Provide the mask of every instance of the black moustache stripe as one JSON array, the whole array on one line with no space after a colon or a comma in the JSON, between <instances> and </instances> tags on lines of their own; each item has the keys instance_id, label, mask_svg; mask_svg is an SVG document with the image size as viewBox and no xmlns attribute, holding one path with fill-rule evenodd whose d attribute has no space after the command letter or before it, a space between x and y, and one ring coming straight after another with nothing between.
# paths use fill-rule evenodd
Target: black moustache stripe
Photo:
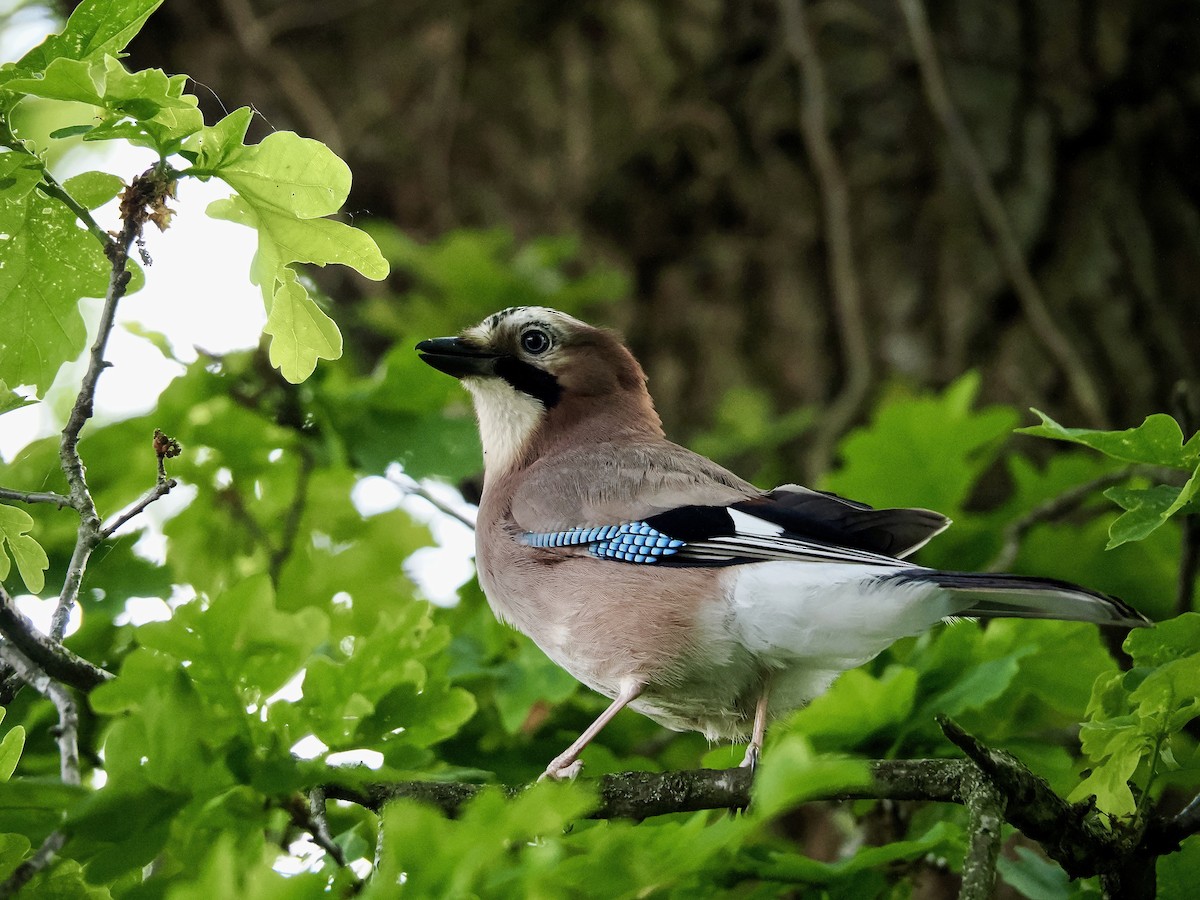
<instances>
[{"instance_id":1,"label":"black moustache stripe","mask_svg":"<svg viewBox=\"0 0 1200 900\"><path fill-rule=\"evenodd\" d=\"M495 374L510 384L513 388L538 400L547 410L552 408L561 400L562 390L557 379L549 373L521 360L510 357L498 358L495 365Z\"/></svg>"}]
</instances>

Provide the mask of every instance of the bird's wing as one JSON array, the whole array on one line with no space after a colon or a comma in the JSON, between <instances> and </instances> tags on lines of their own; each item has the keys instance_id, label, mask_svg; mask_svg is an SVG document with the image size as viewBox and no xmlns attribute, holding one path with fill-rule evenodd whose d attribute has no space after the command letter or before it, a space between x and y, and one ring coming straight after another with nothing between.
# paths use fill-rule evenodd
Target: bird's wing
<instances>
[{"instance_id":1,"label":"bird's wing","mask_svg":"<svg viewBox=\"0 0 1200 900\"><path fill-rule=\"evenodd\" d=\"M565 453L544 457L524 472L512 495L511 511L518 527L531 532L552 532L576 527L629 523L686 505L721 506L763 496L762 491L704 457L665 441L590 442Z\"/></svg>"},{"instance_id":2,"label":"bird's wing","mask_svg":"<svg viewBox=\"0 0 1200 900\"><path fill-rule=\"evenodd\" d=\"M527 545L570 552L585 551L597 557L627 562L720 566L767 560L832 561L896 567L897 559L915 550L950 524L948 519L932 511L916 509L878 509L791 484L764 494L709 461L674 445L614 448L601 445L582 452L570 465L561 462L530 479L514 495L513 514Z\"/></svg>"}]
</instances>

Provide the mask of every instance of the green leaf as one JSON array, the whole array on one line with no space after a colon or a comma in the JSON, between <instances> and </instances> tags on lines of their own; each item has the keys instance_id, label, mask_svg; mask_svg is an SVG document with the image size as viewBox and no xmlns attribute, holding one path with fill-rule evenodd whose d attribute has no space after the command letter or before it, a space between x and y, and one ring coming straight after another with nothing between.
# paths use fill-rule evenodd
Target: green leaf
<instances>
[{"instance_id":1,"label":"green leaf","mask_svg":"<svg viewBox=\"0 0 1200 900\"><path fill-rule=\"evenodd\" d=\"M194 169L209 172L218 170L242 151L245 137L254 112L249 107L242 107L227 115L213 126L205 126L188 140L184 147L195 154ZM203 175L205 179L211 176Z\"/></svg>"},{"instance_id":2,"label":"green leaf","mask_svg":"<svg viewBox=\"0 0 1200 900\"><path fill-rule=\"evenodd\" d=\"M0 152L0 202L16 202L22 200L41 180L43 169L41 160L30 154L18 151Z\"/></svg>"},{"instance_id":3,"label":"green leaf","mask_svg":"<svg viewBox=\"0 0 1200 900\"><path fill-rule=\"evenodd\" d=\"M18 778L0 783L0 833L16 833L24 835L36 844L61 825L66 815L78 802L89 794L88 789L63 783L56 776L52 778Z\"/></svg>"},{"instance_id":4,"label":"green leaf","mask_svg":"<svg viewBox=\"0 0 1200 900\"><path fill-rule=\"evenodd\" d=\"M1148 488L1111 487L1103 494L1127 512L1112 522L1107 550L1128 542L1142 540L1159 528L1172 516L1188 507L1195 499L1200 486L1200 467L1181 488L1168 485L1158 485Z\"/></svg>"},{"instance_id":5,"label":"green leaf","mask_svg":"<svg viewBox=\"0 0 1200 900\"><path fill-rule=\"evenodd\" d=\"M21 202L0 202L0 232L9 235L5 243L5 265L0 271L0 378L11 385L33 385L39 393L48 387L62 363L77 357L84 348L86 333L77 303L82 296L103 297L107 289L110 268L99 242L81 227L65 205L32 191Z\"/></svg>"},{"instance_id":6,"label":"green leaf","mask_svg":"<svg viewBox=\"0 0 1200 900\"><path fill-rule=\"evenodd\" d=\"M0 834L0 879L7 879L28 854L32 846L30 840L23 835L13 834Z\"/></svg>"},{"instance_id":7,"label":"green leaf","mask_svg":"<svg viewBox=\"0 0 1200 900\"><path fill-rule=\"evenodd\" d=\"M1127 462L1193 469L1200 463L1200 434L1194 436L1185 444L1181 427L1175 419L1165 414L1155 414L1147 417L1140 426L1121 431L1104 431L1063 427L1036 408L1031 410L1043 420L1041 425L1016 429L1020 433L1077 443L1099 451L1110 457Z\"/></svg>"},{"instance_id":8,"label":"green leaf","mask_svg":"<svg viewBox=\"0 0 1200 900\"><path fill-rule=\"evenodd\" d=\"M63 187L76 201L89 210L100 207L121 193L125 186L122 178L109 173L98 171L90 171L72 177L63 182Z\"/></svg>"},{"instance_id":9,"label":"green leaf","mask_svg":"<svg viewBox=\"0 0 1200 900\"><path fill-rule=\"evenodd\" d=\"M23 726L17 725L7 732L0 742L0 783L9 781L20 759L25 742L25 730Z\"/></svg>"},{"instance_id":10,"label":"green leaf","mask_svg":"<svg viewBox=\"0 0 1200 900\"><path fill-rule=\"evenodd\" d=\"M1157 884L1156 900L1192 900L1196 892L1196 875L1200 868L1200 835L1192 835L1183 842L1179 852L1159 857L1156 868Z\"/></svg>"},{"instance_id":11,"label":"green leaf","mask_svg":"<svg viewBox=\"0 0 1200 900\"><path fill-rule=\"evenodd\" d=\"M769 819L813 797L822 796L834 791L868 787L872 780L867 762L863 760L823 757L815 754L807 740L797 735L788 735L771 746L770 752L763 755L763 762L753 784L751 809L753 814L764 819Z\"/></svg>"},{"instance_id":12,"label":"green leaf","mask_svg":"<svg viewBox=\"0 0 1200 900\"><path fill-rule=\"evenodd\" d=\"M1133 658L1138 666L1156 667L1175 660L1187 658L1200 652L1200 613L1187 613L1173 619L1157 623L1154 628L1132 630L1124 642L1124 648Z\"/></svg>"},{"instance_id":13,"label":"green leaf","mask_svg":"<svg viewBox=\"0 0 1200 900\"><path fill-rule=\"evenodd\" d=\"M1014 849L1018 859L1012 859L1002 854L997 860L997 868L1004 882L1029 900L1069 900L1073 895L1070 885L1070 878L1060 866L1027 847L1018 846Z\"/></svg>"},{"instance_id":14,"label":"green leaf","mask_svg":"<svg viewBox=\"0 0 1200 900\"><path fill-rule=\"evenodd\" d=\"M104 88L105 69L101 61L89 59L59 58L53 60L40 76L8 81L1 86L3 90L48 99L64 101L74 101L97 106L103 105L102 93Z\"/></svg>"},{"instance_id":15,"label":"green leaf","mask_svg":"<svg viewBox=\"0 0 1200 900\"><path fill-rule=\"evenodd\" d=\"M272 337L269 352L270 360L291 383L302 383L314 370L318 359L338 359L342 352L342 340L340 332L330 318L317 306L291 269L283 268L284 278L279 283L273 298L264 332Z\"/></svg>"},{"instance_id":16,"label":"green leaf","mask_svg":"<svg viewBox=\"0 0 1200 900\"><path fill-rule=\"evenodd\" d=\"M203 121L195 96L183 94L185 76L168 76L160 69L150 69L131 73L114 57L107 55L100 59L55 59L41 76L13 79L0 86L0 90L57 100L78 102L98 107L105 111L99 124L89 122L83 131L88 141L107 140L119 138L154 149L164 156L177 152L185 138L201 129ZM65 136L77 129L59 129L54 135Z\"/></svg>"},{"instance_id":17,"label":"green leaf","mask_svg":"<svg viewBox=\"0 0 1200 900\"><path fill-rule=\"evenodd\" d=\"M253 147L240 145L250 114L239 110L192 141L198 164L192 172L200 176L218 175L237 191L236 196L210 204L207 214L258 229L259 243L251 268L251 280L261 288L269 315L265 333L271 336L270 358L288 380L298 384L313 372L318 359L337 359L342 353L342 339L335 323L318 308L290 266L296 262L322 265L339 262L377 280L386 276L388 268L373 240L367 234L338 222L319 218L337 211L348 193L351 175L344 163L323 144L279 131Z\"/></svg>"},{"instance_id":18,"label":"green leaf","mask_svg":"<svg viewBox=\"0 0 1200 900\"><path fill-rule=\"evenodd\" d=\"M338 211L348 195L351 182L351 172L342 160L322 143L287 132L274 132L257 145L229 148L215 168L202 174L215 174L230 185L255 210L270 209L295 218L308 219L329 215ZM227 142L241 120L231 122L222 140Z\"/></svg>"},{"instance_id":19,"label":"green leaf","mask_svg":"<svg viewBox=\"0 0 1200 900\"><path fill-rule=\"evenodd\" d=\"M31 593L38 594L44 587L44 574L49 564L45 551L28 533L35 526L32 517L18 508L0 504L0 582L8 576L11 563L3 551L5 543L9 553L15 561L23 581Z\"/></svg>"},{"instance_id":20,"label":"green leaf","mask_svg":"<svg viewBox=\"0 0 1200 900\"><path fill-rule=\"evenodd\" d=\"M899 861L920 859L947 845L952 832L950 823L943 821L937 823L918 839L894 841L883 846L861 848L852 856L832 863L819 861L797 854L773 853L767 863L756 867L757 875L779 881L796 882L820 885L835 884L853 874Z\"/></svg>"},{"instance_id":21,"label":"green leaf","mask_svg":"<svg viewBox=\"0 0 1200 900\"><path fill-rule=\"evenodd\" d=\"M61 33L50 36L37 47L27 53L14 67L15 72L24 74L42 71L57 57L79 60L100 58L104 54L118 54L138 32L151 13L161 4L162 0L84 0L73 11Z\"/></svg>"},{"instance_id":22,"label":"green leaf","mask_svg":"<svg viewBox=\"0 0 1200 900\"><path fill-rule=\"evenodd\" d=\"M9 390L4 381L0 379L0 415L18 409L34 404L38 401L32 399L28 399L13 391Z\"/></svg>"},{"instance_id":23,"label":"green leaf","mask_svg":"<svg viewBox=\"0 0 1200 900\"><path fill-rule=\"evenodd\" d=\"M1009 408L992 407L977 411L972 409L979 387L979 376L973 373L962 377L939 396L903 397L890 398L881 405L867 427L853 431L841 444L842 467L824 480L827 489L880 506L918 506L953 513L962 507L978 478L988 466L1016 423L1015 413Z\"/></svg>"},{"instance_id":24,"label":"green leaf","mask_svg":"<svg viewBox=\"0 0 1200 900\"><path fill-rule=\"evenodd\" d=\"M914 669L894 665L877 678L864 669L852 669L840 675L829 691L818 697L791 717L788 728L806 736L820 747L843 748L864 740L874 734L904 723L913 712L918 676Z\"/></svg>"}]
</instances>

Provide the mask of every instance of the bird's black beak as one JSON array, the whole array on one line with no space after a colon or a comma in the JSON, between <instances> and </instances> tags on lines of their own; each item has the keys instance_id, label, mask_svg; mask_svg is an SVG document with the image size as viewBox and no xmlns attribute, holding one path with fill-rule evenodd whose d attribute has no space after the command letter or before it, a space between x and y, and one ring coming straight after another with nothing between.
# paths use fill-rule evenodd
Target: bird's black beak
<instances>
[{"instance_id":1,"label":"bird's black beak","mask_svg":"<svg viewBox=\"0 0 1200 900\"><path fill-rule=\"evenodd\" d=\"M498 355L472 345L458 337L444 337L421 341L415 348L423 361L438 370L457 378L469 376L486 376L495 374L495 367Z\"/></svg>"}]
</instances>

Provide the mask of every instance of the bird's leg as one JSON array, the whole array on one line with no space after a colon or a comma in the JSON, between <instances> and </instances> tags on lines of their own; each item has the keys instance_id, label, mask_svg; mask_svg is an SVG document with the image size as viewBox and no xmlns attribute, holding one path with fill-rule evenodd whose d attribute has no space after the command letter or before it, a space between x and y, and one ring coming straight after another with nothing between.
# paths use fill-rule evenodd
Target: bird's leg
<instances>
[{"instance_id":1,"label":"bird's leg","mask_svg":"<svg viewBox=\"0 0 1200 900\"><path fill-rule=\"evenodd\" d=\"M757 701L751 738L740 766L749 768L753 771L756 767L761 754L765 735L767 714L771 683L771 674L766 674L763 681L762 691Z\"/></svg>"},{"instance_id":2,"label":"bird's leg","mask_svg":"<svg viewBox=\"0 0 1200 900\"><path fill-rule=\"evenodd\" d=\"M609 706L564 752L551 761L539 780L550 779L559 780L575 778L583 764L578 758L583 750L612 719L625 706L640 695L644 687L642 683L630 682L622 688L620 693Z\"/></svg>"}]
</instances>

